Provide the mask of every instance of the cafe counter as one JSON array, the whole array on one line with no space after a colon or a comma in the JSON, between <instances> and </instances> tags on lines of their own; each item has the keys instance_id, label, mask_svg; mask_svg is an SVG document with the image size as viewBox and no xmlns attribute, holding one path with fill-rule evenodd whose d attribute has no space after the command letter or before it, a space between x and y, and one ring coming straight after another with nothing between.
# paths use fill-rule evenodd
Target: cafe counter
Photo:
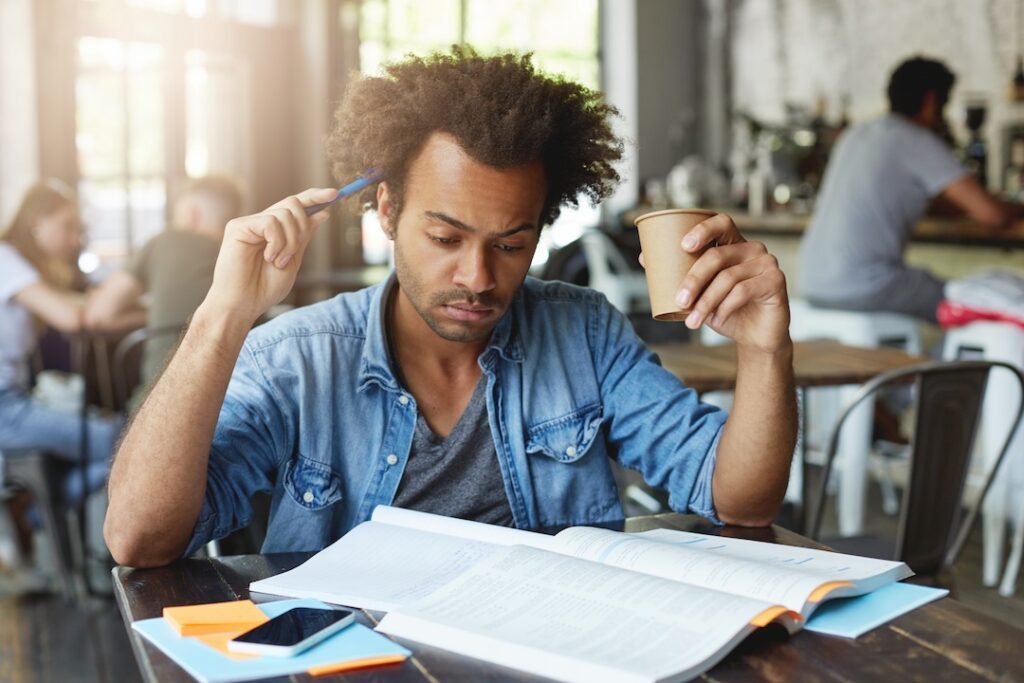
<instances>
[{"instance_id":1,"label":"cafe counter","mask_svg":"<svg viewBox=\"0 0 1024 683\"><path fill-rule=\"evenodd\" d=\"M967 218L926 217L917 223L912 234L911 242L999 248L1004 249L1024 249L1024 221L1019 221L1008 229L998 230ZM754 215L737 210L716 209L730 215L742 233L759 239L763 236L800 237L808 227L810 216L790 213L776 212Z\"/></svg>"}]
</instances>

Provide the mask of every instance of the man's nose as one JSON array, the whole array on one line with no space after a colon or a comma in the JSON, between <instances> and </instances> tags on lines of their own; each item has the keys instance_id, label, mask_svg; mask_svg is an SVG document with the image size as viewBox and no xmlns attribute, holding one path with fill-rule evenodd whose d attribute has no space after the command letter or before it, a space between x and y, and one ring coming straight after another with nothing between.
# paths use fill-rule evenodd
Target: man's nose
<instances>
[{"instance_id":1,"label":"man's nose","mask_svg":"<svg viewBox=\"0 0 1024 683\"><path fill-rule=\"evenodd\" d=\"M459 264L454 277L454 284L477 294L494 289L495 283L489 255L485 247L480 248L472 247L460 256Z\"/></svg>"}]
</instances>

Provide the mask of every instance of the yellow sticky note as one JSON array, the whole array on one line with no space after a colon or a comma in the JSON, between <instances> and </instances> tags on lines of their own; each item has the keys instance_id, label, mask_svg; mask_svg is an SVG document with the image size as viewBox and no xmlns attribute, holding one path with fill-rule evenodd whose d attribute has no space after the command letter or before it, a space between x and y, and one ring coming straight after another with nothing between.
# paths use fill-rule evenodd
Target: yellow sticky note
<instances>
[{"instance_id":1,"label":"yellow sticky note","mask_svg":"<svg viewBox=\"0 0 1024 683\"><path fill-rule=\"evenodd\" d=\"M207 604L164 608L163 617L180 636L190 636L230 632L235 634L246 631L268 621L268 617L250 600L242 600Z\"/></svg>"}]
</instances>

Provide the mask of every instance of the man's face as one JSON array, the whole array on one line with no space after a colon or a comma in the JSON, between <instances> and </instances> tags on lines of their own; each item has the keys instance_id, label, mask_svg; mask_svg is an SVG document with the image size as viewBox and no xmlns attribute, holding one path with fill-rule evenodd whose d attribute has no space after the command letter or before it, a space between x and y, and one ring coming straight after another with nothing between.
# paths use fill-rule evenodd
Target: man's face
<instances>
[{"instance_id":1,"label":"man's face","mask_svg":"<svg viewBox=\"0 0 1024 683\"><path fill-rule=\"evenodd\" d=\"M377 192L383 226L395 242L395 262L400 291L431 330L447 341L472 342L486 340L524 281L538 243L540 215L546 195L546 179L542 162L500 169L476 162L448 135L435 132L412 163L406 181L404 203L397 225L389 218L391 209L385 182Z\"/></svg>"}]
</instances>

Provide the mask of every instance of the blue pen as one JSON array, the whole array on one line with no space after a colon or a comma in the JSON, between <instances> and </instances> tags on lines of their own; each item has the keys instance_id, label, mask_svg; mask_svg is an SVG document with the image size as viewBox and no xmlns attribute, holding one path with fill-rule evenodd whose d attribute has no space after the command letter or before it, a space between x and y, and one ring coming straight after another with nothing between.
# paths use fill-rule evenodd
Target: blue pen
<instances>
[{"instance_id":1,"label":"blue pen","mask_svg":"<svg viewBox=\"0 0 1024 683\"><path fill-rule=\"evenodd\" d=\"M371 167L353 181L339 189L335 197L331 200L310 206L305 209L307 215L312 215L332 205L340 200L356 193L373 183L383 179L384 174Z\"/></svg>"}]
</instances>

